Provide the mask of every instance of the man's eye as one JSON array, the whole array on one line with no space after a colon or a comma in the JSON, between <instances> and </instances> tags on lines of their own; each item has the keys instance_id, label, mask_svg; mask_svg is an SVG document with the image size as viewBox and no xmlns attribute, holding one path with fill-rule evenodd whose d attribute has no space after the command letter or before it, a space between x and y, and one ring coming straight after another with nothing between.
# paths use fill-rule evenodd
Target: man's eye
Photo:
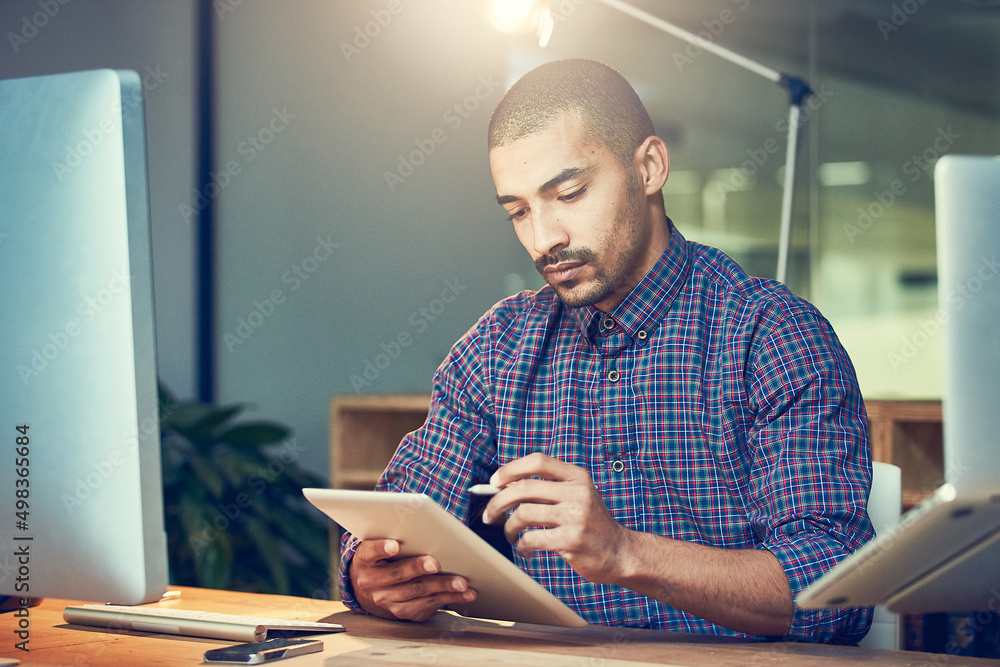
<instances>
[{"instance_id":1,"label":"man's eye","mask_svg":"<svg viewBox=\"0 0 1000 667\"><path fill-rule=\"evenodd\" d=\"M583 187L559 197L560 201L572 201L580 197L586 192L587 188L588 187L584 186Z\"/></svg>"},{"instance_id":2,"label":"man's eye","mask_svg":"<svg viewBox=\"0 0 1000 667\"><path fill-rule=\"evenodd\" d=\"M517 221L524 218L527 214L527 208L521 208L509 213L509 220L513 222Z\"/></svg>"}]
</instances>

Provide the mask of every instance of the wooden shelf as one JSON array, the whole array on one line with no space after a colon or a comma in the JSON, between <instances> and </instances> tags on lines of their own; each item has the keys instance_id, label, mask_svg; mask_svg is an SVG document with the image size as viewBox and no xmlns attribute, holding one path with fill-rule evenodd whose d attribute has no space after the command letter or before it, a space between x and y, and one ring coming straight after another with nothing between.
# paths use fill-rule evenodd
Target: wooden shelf
<instances>
[{"instance_id":1,"label":"wooden shelf","mask_svg":"<svg viewBox=\"0 0 1000 667\"><path fill-rule=\"evenodd\" d=\"M865 402L869 420L869 433L873 460L894 464L901 468L903 509L908 509L922 502L944 481L942 410L940 401L886 401L873 400Z\"/></svg>"},{"instance_id":2,"label":"wooden shelf","mask_svg":"<svg viewBox=\"0 0 1000 667\"><path fill-rule=\"evenodd\" d=\"M426 418L430 403L429 394L409 394L405 395L352 395L334 397L331 402L331 488L372 489L404 435L422 425ZM941 401L898 401L866 400L873 460L891 463L901 468L904 506L909 507L919 503L944 481Z\"/></svg>"},{"instance_id":3,"label":"wooden shelf","mask_svg":"<svg viewBox=\"0 0 1000 667\"><path fill-rule=\"evenodd\" d=\"M372 489L404 436L422 425L426 419L430 403L430 395L364 395L360 396L338 396L331 400L331 488Z\"/></svg>"}]
</instances>

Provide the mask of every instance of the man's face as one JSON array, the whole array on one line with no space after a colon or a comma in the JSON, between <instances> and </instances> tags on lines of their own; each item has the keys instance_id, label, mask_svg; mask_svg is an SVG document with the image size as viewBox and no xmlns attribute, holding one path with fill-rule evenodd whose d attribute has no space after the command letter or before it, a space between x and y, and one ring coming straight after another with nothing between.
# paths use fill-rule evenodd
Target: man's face
<instances>
[{"instance_id":1,"label":"man's face","mask_svg":"<svg viewBox=\"0 0 1000 667\"><path fill-rule=\"evenodd\" d=\"M516 234L534 261L539 271L566 304L572 307L594 305L607 312L620 302L642 278L663 251L655 248L655 256L650 260L652 221L635 169L625 169L606 147L585 138L578 115L567 112L543 130L490 151L490 164L499 202L510 215Z\"/></svg>"}]
</instances>

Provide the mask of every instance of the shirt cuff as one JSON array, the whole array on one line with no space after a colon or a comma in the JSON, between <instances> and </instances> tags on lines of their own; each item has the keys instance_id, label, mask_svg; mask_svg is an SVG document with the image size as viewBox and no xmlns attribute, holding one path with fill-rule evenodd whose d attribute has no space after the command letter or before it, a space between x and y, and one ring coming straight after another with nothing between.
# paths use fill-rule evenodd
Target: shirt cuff
<instances>
[{"instance_id":1,"label":"shirt cuff","mask_svg":"<svg viewBox=\"0 0 1000 667\"><path fill-rule=\"evenodd\" d=\"M362 541L345 532L341 539L340 578L340 591L341 601L351 610L360 614L369 614L360 605L355 597L349 573L350 571L350 565L356 551Z\"/></svg>"},{"instance_id":2,"label":"shirt cuff","mask_svg":"<svg viewBox=\"0 0 1000 667\"><path fill-rule=\"evenodd\" d=\"M793 601L797 595L822 574L848 555L843 546L829 535L798 533L787 537L780 537L761 546L775 555L788 577ZM838 609L805 609L795 606L790 628L784 639L788 641L797 641L842 644L857 644L867 633L872 623L872 607L865 607Z\"/></svg>"}]
</instances>

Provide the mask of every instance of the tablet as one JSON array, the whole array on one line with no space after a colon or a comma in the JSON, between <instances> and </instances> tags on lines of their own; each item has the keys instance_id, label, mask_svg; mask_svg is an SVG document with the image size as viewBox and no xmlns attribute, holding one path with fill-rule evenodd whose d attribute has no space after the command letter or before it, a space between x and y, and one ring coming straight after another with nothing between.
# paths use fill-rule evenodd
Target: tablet
<instances>
[{"instance_id":1,"label":"tablet","mask_svg":"<svg viewBox=\"0 0 1000 667\"><path fill-rule=\"evenodd\" d=\"M906 514L898 524L864 545L814 582L797 596L796 604L803 608L837 608L876 605L884 605L894 613L922 613L977 610L996 604L996 582L1000 581L1000 488L995 492L957 492L952 485L946 484L938 489L932 497Z\"/></svg>"},{"instance_id":2,"label":"tablet","mask_svg":"<svg viewBox=\"0 0 1000 667\"><path fill-rule=\"evenodd\" d=\"M361 539L395 539L401 544L400 556L432 555L438 560L444 572L463 576L478 593L477 600L466 604L449 605L450 609L464 616L570 627L586 627L586 621L460 521L424 494L306 488L302 491L308 500L351 534Z\"/></svg>"}]
</instances>

